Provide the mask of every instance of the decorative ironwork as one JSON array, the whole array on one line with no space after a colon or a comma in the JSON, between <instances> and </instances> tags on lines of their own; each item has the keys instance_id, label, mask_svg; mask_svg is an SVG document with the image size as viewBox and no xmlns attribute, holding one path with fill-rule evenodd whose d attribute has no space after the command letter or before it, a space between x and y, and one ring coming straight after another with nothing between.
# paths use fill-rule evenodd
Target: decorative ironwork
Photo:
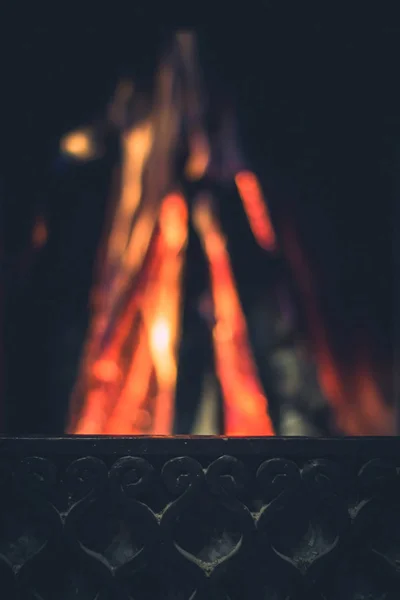
<instances>
[{"instance_id":1,"label":"decorative ironwork","mask_svg":"<svg viewBox=\"0 0 400 600\"><path fill-rule=\"evenodd\" d=\"M330 600L394 600L400 597L400 442L397 438L319 439L281 438L265 439L191 438L54 438L0 439L0 599L73 600L217 599Z\"/></svg>"}]
</instances>

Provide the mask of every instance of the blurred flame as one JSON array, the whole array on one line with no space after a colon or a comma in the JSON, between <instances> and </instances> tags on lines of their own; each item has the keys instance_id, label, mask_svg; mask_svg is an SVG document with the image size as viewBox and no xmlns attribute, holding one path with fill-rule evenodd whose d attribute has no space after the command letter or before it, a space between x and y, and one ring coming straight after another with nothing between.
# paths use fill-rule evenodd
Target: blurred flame
<instances>
[{"instance_id":1,"label":"blurred flame","mask_svg":"<svg viewBox=\"0 0 400 600\"><path fill-rule=\"evenodd\" d=\"M121 129L123 154L120 195L107 241L95 315L83 363L82 387L78 388L84 403L71 418L69 432L92 434L171 434L174 414L174 398L177 374L177 352L181 322L181 282L188 231L188 205L180 192L167 193L175 184L175 163L181 132L185 130L190 153L184 169L186 178L197 181L208 175L221 182L234 180L253 234L259 245L267 251L277 250L277 238L260 184L255 174L243 168L245 164L239 147L233 112L228 110L221 118L221 127L209 138L204 116L206 103L196 62L196 40L192 32L179 32L175 39L175 46L161 61L146 119L140 120L130 104L132 99L145 104L130 82L121 82L109 111L109 119ZM268 411L268 401L261 385L250 345L246 323L224 238L210 194L201 194L196 197L193 210L193 222L201 240L209 266L214 317L213 340L217 374L223 391L225 411L225 434L230 435L275 435ZM360 356L351 374L346 377L333 352L318 302L317 290L294 229L285 237L285 246L304 299L315 349L319 382L335 413L337 422L344 432L354 435L391 432L391 415L372 376L368 356ZM90 128L68 133L61 141L61 152L85 161L95 156L95 142ZM46 223L37 221L32 238L35 247L41 247L47 240Z\"/></svg>"},{"instance_id":2,"label":"blurred flame","mask_svg":"<svg viewBox=\"0 0 400 600\"><path fill-rule=\"evenodd\" d=\"M123 136L123 147L124 157L122 179L122 194L115 217L109 244L109 251L107 259L111 264L123 256L128 247L133 218L138 208L142 193L142 175L145 162L148 158L153 142L153 127L151 121L145 121ZM130 262L139 262L143 256L143 251L138 250L139 244L135 248L136 252L130 251ZM138 258L133 258L135 253Z\"/></svg>"},{"instance_id":3,"label":"blurred flame","mask_svg":"<svg viewBox=\"0 0 400 600\"><path fill-rule=\"evenodd\" d=\"M338 428L347 435L391 435L394 431L394 416L391 410L386 406L383 398L371 374L372 368L365 356L360 351L357 359L352 366L350 379L346 374L342 364L337 361L332 349L319 305L317 291L311 271L301 246L298 241L296 231L293 225L288 222L284 234L286 251L298 283L304 303L312 341L315 347L315 357L318 377L321 388L332 407Z\"/></svg>"},{"instance_id":4,"label":"blurred flame","mask_svg":"<svg viewBox=\"0 0 400 600\"><path fill-rule=\"evenodd\" d=\"M175 251L179 251L185 243L187 238L187 233L188 211L186 203L182 195L178 193L170 193L163 201L161 206L159 219L160 229L167 246Z\"/></svg>"},{"instance_id":5,"label":"blurred flame","mask_svg":"<svg viewBox=\"0 0 400 600\"><path fill-rule=\"evenodd\" d=\"M269 251L276 250L276 236L262 191L258 181L255 175L249 171L241 171L235 176L235 180L252 232L260 246Z\"/></svg>"},{"instance_id":6,"label":"blurred flame","mask_svg":"<svg viewBox=\"0 0 400 600\"><path fill-rule=\"evenodd\" d=\"M259 379L249 343L246 323L238 295L227 252L225 246L225 242L216 217L213 211L211 198L205 194L197 198L194 210L194 223L202 241L209 265L211 277L211 285L216 321L213 332L216 368L224 395L225 433L232 436L252 435L257 436L274 435L273 425L268 414L268 402Z\"/></svg>"},{"instance_id":7,"label":"blurred flame","mask_svg":"<svg viewBox=\"0 0 400 600\"><path fill-rule=\"evenodd\" d=\"M210 148L206 136L202 133L198 133L193 135L190 141L190 153L188 161L185 167L185 174L188 179L193 180L199 180L204 176L210 161Z\"/></svg>"},{"instance_id":8,"label":"blurred flame","mask_svg":"<svg viewBox=\"0 0 400 600\"><path fill-rule=\"evenodd\" d=\"M48 237L48 230L46 221L43 216L38 216L35 222L32 233L32 244L34 249L38 250L42 248L46 244Z\"/></svg>"},{"instance_id":9,"label":"blurred flame","mask_svg":"<svg viewBox=\"0 0 400 600\"><path fill-rule=\"evenodd\" d=\"M174 414L174 399L177 371L177 347L179 336L181 291L180 282L184 256L181 252L187 240L188 214L186 203L182 195L177 192L166 195L161 205L159 217L159 227L147 262L143 267L141 281L123 313L118 320L112 340L100 359L94 363L91 372L97 383L87 394L81 419L73 432L78 433L135 434L146 433L167 434L171 432ZM123 346L136 315L141 315L140 331L135 336L132 357L121 388L121 372L118 366ZM152 407L151 414L147 407L149 403Z\"/></svg>"},{"instance_id":10,"label":"blurred flame","mask_svg":"<svg viewBox=\"0 0 400 600\"><path fill-rule=\"evenodd\" d=\"M168 322L166 318L160 317L154 323L152 327L150 336L151 342L151 347L154 354L163 354L169 349L171 335L170 334L170 328Z\"/></svg>"},{"instance_id":11,"label":"blurred flame","mask_svg":"<svg viewBox=\"0 0 400 600\"><path fill-rule=\"evenodd\" d=\"M148 306L144 311L144 316L150 324L150 346L159 393L154 406L154 432L161 434L170 434L172 430L174 413L174 401L177 373L177 355L180 325L181 289L181 280L184 257L181 251L186 242L188 233L188 212L185 200L180 193L172 193L165 197L161 207L159 221L161 237L165 244L163 259L158 278L157 287L152 296L148 298Z\"/></svg>"},{"instance_id":12,"label":"blurred flame","mask_svg":"<svg viewBox=\"0 0 400 600\"><path fill-rule=\"evenodd\" d=\"M139 434L144 432L151 431L151 420L147 412L147 418L143 418L147 399L149 393L153 367L147 341L147 334L143 324L138 334L137 342L133 356L130 365L125 385L118 397L113 411L106 424L104 432L110 435L130 435Z\"/></svg>"},{"instance_id":13,"label":"blurred flame","mask_svg":"<svg viewBox=\"0 0 400 600\"><path fill-rule=\"evenodd\" d=\"M96 152L94 141L90 131L88 130L79 130L67 134L63 137L60 144L62 152L77 159L86 160L93 158L95 156Z\"/></svg>"},{"instance_id":14,"label":"blurred flame","mask_svg":"<svg viewBox=\"0 0 400 600\"><path fill-rule=\"evenodd\" d=\"M97 362L93 367L93 373L94 377L101 381L105 383L111 383L117 379L120 375L120 371L117 364L113 361L109 359L104 359Z\"/></svg>"},{"instance_id":15,"label":"blurred flame","mask_svg":"<svg viewBox=\"0 0 400 600\"><path fill-rule=\"evenodd\" d=\"M76 387L76 397L84 406L73 406L69 430L76 433L144 433L168 434L172 431L181 309L181 279L188 233L188 205L179 192L166 193L175 183L175 161L182 131L186 131L189 145L189 158L185 168L187 178L197 180L204 177L210 162L210 144L204 122L205 105L202 93L200 72L197 66L195 37L191 31L177 34L173 47L162 59L155 81L154 93L147 117L129 129L128 105L136 92L130 83L122 82L109 109L109 118L122 129L123 154L120 196L107 240L103 267L97 294L96 312L83 361L82 375ZM218 366L226 393L228 433L236 434L256 432L270 434L272 428L267 412L267 403L259 384L250 353L245 322L237 295L223 239L213 214L198 202L196 219L203 237L213 276L213 292L218 320L214 334L218 351ZM90 157L95 149L89 130L67 135L62 141L62 151L80 158ZM136 98L139 108L144 99L139 93ZM248 398L242 406L242 397Z\"/></svg>"}]
</instances>

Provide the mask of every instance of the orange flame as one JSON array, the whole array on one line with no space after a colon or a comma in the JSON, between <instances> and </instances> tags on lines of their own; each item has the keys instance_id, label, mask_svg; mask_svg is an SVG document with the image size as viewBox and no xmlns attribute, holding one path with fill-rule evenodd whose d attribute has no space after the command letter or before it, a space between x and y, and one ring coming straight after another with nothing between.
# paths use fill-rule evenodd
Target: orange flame
<instances>
[{"instance_id":1,"label":"orange flame","mask_svg":"<svg viewBox=\"0 0 400 600\"><path fill-rule=\"evenodd\" d=\"M225 242L216 217L213 212L210 198L203 195L198 198L195 207L194 222L202 241L209 264L211 276L211 284L216 320L213 334L216 364L216 368L223 391L225 407L225 434L233 436L251 435L258 436L273 435L274 431L268 412L268 402L261 385L250 347L245 319L238 295L227 252L225 246Z\"/></svg>"},{"instance_id":2,"label":"orange flame","mask_svg":"<svg viewBox=\"0 0 400 600\"><path fill-rule=\"evenodd\" d=\"M112 435L131 435L143 433L150 431L151 427L150 415L146 412L146 400L148 396L153 368L147 340L147 335L144 326L142 325L138 334L137 342L133 357L131 361L125 385L119 396L114 409L109 418L105 428L105 433Z\"/></svg>"},{"instance_id":3,"label":"orange flame","mask_svg":"<svg viewBox=\"0 0 400 600\"><path fill-rule=\"evenodd\" d=\"M192 180L200 180L209 169L225 181L233 176L251 229L258 244L269 252L277 250L277 238L260 184L255 174L242 169L243 162L237 144L232 119L226 117L220 136L224 158L222 167L213 166L209 137L204 123L204 105L200 74L196 66L195 35L184 33L177 36L175 49L161 63L148 116L128 131L127 106L139 95L127 81L118 89L108 117L123 130L122 189L106 247L101 285L99 306L85 359L83 406L78 416L73 415L69 430L74 433L101 434L170 434L172 430L177 369L177 355L181 310L181 281L188 230L188 208L181 194L176 192L163 196L174 182L176 157L183 119L186 123L190 157L185 167L185 175ZM196 198L193 218L208 261L216 323L212 332L217 372L224 396L225 412L225 434L230 435L274 435L274 429L268 413L268 402L259 379L249 340L246 322L232 271L224 237L209 196L203 194ZM337 423L346 434L389 433L391 416L372 377L369 358L360 356L351 376L346 378L334 354L322 316L312 275L293 230L286 238L286 248L304 298L312 337L314 341L319 382L335 413ZM61 142L62 152L79 159L91 159L96 153L94 134L86 129L67 134ZM47 241L44 226L39 223L32 242L38 247Z\"/></svg>"},{"instance_id":4,"label":"orange flame","mask_svg":"<svg viewBox=\"0 0 400 600\"><path fill-rule=\"evenodd\" d=\"M96 152L94 141L90 131L85 129L83 130L78 130L70 133L64 136L61 141L61 151L65 154L79 160L89 160L95 156Z\"/></svg>"},{"instance_id":5,"label":"orange flame","mask_svg":"<svg viewBox=\"0 0 400 600\"><path fill-rule=\"evenodd\" d=\"M157 285L152 295L148 297L143 312L145 321L148 325L150 351L154 366L157 385L159 392L154 408L154 415L153 432L159 434L170 434L172 430L174 411L174 400L177 372L177 350L179 338L180 320L181 286L181 277L183 265L183 256L181 252L187 240L188 228L188 213L186 204L182 195L174 193L167 196L162 203L159 222L160 226L160 235L164 242L163 262L159 273Z\"/></svg>"},{"instance_id":6,"label":"orange flame","mask_svg":"<svg viewBox=\"0 0 400 600\"><path fill-rule=\"evenodd\" d=\"M121 191L103 258L104 263L98 287L96 312L83 363L82 377L78 381L76 398L84 403L71 418L70 430L77 433L138 433L171 434L177 370L177 351L181 311L181 279L188 228L188 209L183 197L177 193L163 195L173 185L183 119L186 124L190 155L184 172L189 179L203 178L210 165L211 149L205 122L201 75L197 65L196 35L178 32L173 49L161 60L154 88L154 95L145 119L137 119L134 127L128 131L127 109L131 100L137 99L138 105L145 100L130 84L120 86L109 109L109 118L122 129L123 153ZM227 403L227 432L234 434L272 434L272 426L267 413L267 402L259 383L247 336L247 330L224 244L215 216L204 211L203 217L211 226L210 230L201 226L200 207L198 203L197 218L211 269L213 295L218 317L214 335L218 367ZM237 177L251 225L263 245L271 246L273 229L266 233L265 219L268 215L258 186L242 173ZM94 139L90 130L81 130L63 138L61 145L63 151L77 158L90 158L94 152Z\"/></svg>"},{"instance_id":7,"label":"orange flame","mask_svg":"<svg viewBox=\"0 0 400 600\"><path fill-rule=\"evenodd\" d=\"M179 334L180 296L180 282L183 263L182 249L187 240L187 208L183 197L177 193L167 195L161 206L158 232L155 237L148 261L142 271L142 278L118 321L113 337L101 356L91 367L92 378L98 383L87 393L81 417L72 431L76 433L97 434L102 433L116 435L151 434L169 434L172 430L174 411L174 398L177 369L177 346ZM132 356L125 377L120 367L122 351L137 314L141 320L139 330L132 341Z\"/></svg>"},{"instance_id":8,"label":"orange flame","mask_svg":"<svg viewBox=\"0 0 400 600\"><path fill-rule=\"evenodd\" d=\"M207 138L202 132L198 132L191 137L190 142L190 155L187 163L185 167L185 173L189 180L199 180L204 176L210 161L210 150Z\"/></svg>"},{"instance_id":9,"label":"orange flame","mask_svg":"<svg viewBox=\"0 0 400 600\"><path fill-rule=\"evenodd\" d=\"M241 171L235 176L235 180L252 232L260 246L266 250L271 251L276 250L276 236L262 191L256 176L251 171Z\"/></svg>"}]
</instances>

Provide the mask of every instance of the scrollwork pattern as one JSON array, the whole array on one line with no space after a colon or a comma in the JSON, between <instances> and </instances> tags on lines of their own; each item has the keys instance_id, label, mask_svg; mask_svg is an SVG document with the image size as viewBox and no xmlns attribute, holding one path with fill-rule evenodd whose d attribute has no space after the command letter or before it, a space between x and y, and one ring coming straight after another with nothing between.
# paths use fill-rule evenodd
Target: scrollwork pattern
<instances>
[{"instance_id":1,"label":"scrollwork pattern","mask_svg":"<svg viewBox=\"0 0 400 600\"><path fill-rule=\"evenodd\" d=\"M101 453L102 442L87 442L87 453L66 452L62 440L52 440L52 454L38 452L26 456L20 451L0 457L0 599L78 600L142 600L163 598L238 600L251 597L281 600L349 600L356 597L390 600L400 598L400 452L367 455L364 448L361 459L342 451L346 441L337 440L338 452L324 453L324 442L320 443L320 452L304 453L299 439L299 451L272 455L266 442L265 452L229 452L230 440L225 445L228 452L211 452L214 442L206 440L193 442L205 450L190 453L191 442L170 441L186 451L163 458L161 454L139 453Z\"/></svg>"}]
</instances>

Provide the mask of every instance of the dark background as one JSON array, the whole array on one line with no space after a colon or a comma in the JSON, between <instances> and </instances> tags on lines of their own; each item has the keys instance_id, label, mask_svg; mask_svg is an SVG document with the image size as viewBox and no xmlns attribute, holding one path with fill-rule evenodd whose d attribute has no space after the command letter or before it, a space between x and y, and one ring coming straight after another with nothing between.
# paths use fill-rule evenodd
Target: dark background
<instances>
[{"instance_id":1,"label":"dark background","mask_svg":"<svg viewBox=\"0 0 400 600\"><path fill-rule=\"evenodd\" d=\"M377 360L389 374L387 380L392 382L393 330L393 208L399 121L395 68L399 31L394 22L366 14L310 14L275 3L258 12L249 24L200 28L201 49L208 79L224 87L238 107L243 145L265 187L279 233L286 214L291 215L316 278L324 315L336 353L351 361L352 343L360 331L367 331ZM65 403L77 364L76 350L85 332L88 292L94 252L103 217L109 161L81 170L57 163L59 136L102 115L119 77L127 73L145 81L154 68L157 52L170 29L137 20L132 24L122 19L118 26L83 26L72 31L35 24L16 29L9 41L10 60L3 76L4 116L2 137L6 154L1 169L4 255L6 382L6 425L11 432L53 433L62 431ZM51 235L45 257L34 268L23 267L33 218L39 208L48 216ZM242 286L256 289L263 277L252 275L261 263L249 237L238 237L236 269ZM239 210L233 206L226 221L228 229L241 230ZM54 377L53 360L66 362L62 377Z\"/></svg>"}]
</instances>

